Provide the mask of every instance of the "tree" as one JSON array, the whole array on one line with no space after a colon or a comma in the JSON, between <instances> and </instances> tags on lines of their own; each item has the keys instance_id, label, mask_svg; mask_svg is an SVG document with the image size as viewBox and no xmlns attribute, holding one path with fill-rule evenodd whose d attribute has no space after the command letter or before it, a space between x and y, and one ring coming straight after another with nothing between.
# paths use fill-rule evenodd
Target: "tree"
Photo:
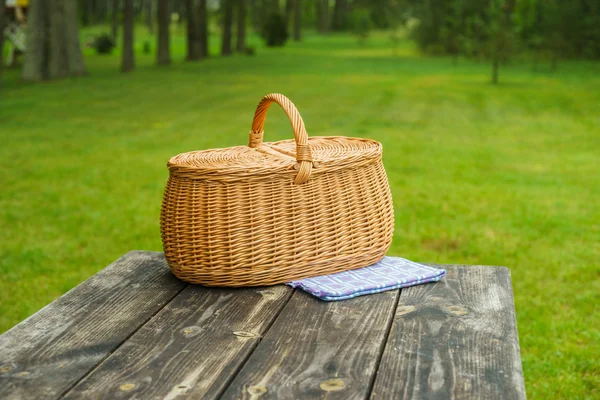
<instances>
[{"instance_id":1,"label":"tree","mask_svg":"<svg viewBox=\"0 0 600 400\"><path fill-rule=\"evenodd\" d=\"M105 23L107 18L108 5L108 1L104 0L105 1L95 1L94 4L94 11L93 9L95 21L102 23Z\"/></svg>"},{"instance_id":2,"label":"tree","mask_svg":"<svg viewBox=\"0 0 600 400\"><path fill-rule=\"evenodd\" d=\"M118 36L119 18L121 9L120 4L120 0L112 0L111 27L111 35L114 41L116 42Z\"/></svg>"},{"instance_id":3,"label":"tree","mask_svg":"<svg viewBox=\"0 0 600 400\"><path fill-rule=\"evenodd\" d=\"M154 33L154 13L153 6L154 0L144 0L144 11L146 23L149 32L152 36Z\"/></svg>"},{"instance_id":4,"label":"tree","mask_svg":"<svg viewBox=\"0 0 600 400\"><path fill-rule=\"evenodd\" d=\"M411 37L415 40L421 49L427 53L452 55L455 63L459 54L479 60L483 59L491 61L492 67L492 83L497 83L501 64L507 60L513 51L513 44L514 28L512 20L512 15L516 0L429 0L425 2L418 0L407 0L411 15L418 19L419 24L411 33Z\"/></svg>"},{"instance_id":5,"label":"tree","mask_svg":"<svg viewBox=\"0 0 600 400\"><path fill-rule=\"evenodd\" d=\"M158 24L157 64L162 65L167 65L171 63L170 54L170 37L169 33L170 23L169 7L168 0L158 0L157 14Z\"/></svg>"},{"instance_id":6,"label":"tree","mask_svg":"<svg viewBox=\"0 0 600 400\"><path fill-rule=\"evenodd\" d=\"M353 14L353 22L352 24L353 32L357 37L359 45L364 45L369 35L371 28L372 23L368 10L362 9L358 9Z\"/></svg>"},{"instance_id":7,"label":"tree","mask_svg":"<svg viewBox=\"0 0 600 400\"><path fill-rule=\"evenodd\" d=\"M209 56L208 40L208 19L207 4L207 0L198 0L197 7L198 5L198 9L196 13L198 17L198 30L200 46L201 53L201 57L205 58Z\"/></svg>"},{"instance_id":8,"label":"tree","mask_svg":"<svg viewBox=\"0 0 600 400\"><path fill-rule=\"evenodd\" d=\"M261 15L261 8L259 4L260 0L248 0L249 2L250 21L254 31L259 32L262 27L263 20L263 15Z\"/></svg>"},{"instance_id":9,"label":"tree","mask_svg":"<svg viewBox=\"0 0 600 400\"><path fill-rule=\"evenodd\" d=\"M232 34L233 14L233 10L234 0L222 0L221 3L222 4L223 18L221 55L227 56L232 54Z\"/></svg>"},{"instance_id":10,"label":"tree","mask_svg":"<svg viewBox=\"0 0 600 400\"><path fill-rule=\"evenodd\" d=\"M508 58L510 51L512 31L511 30L511 14L514 7L514 0L492 0L490 14L492 22L490 25L492 50L491 49L492 65L492 77L491 81L494 85L498 83L498 79L500 63Z\"/></svg>"},{"instance_id":11,"label":"tree","mask_svg":"<svg viewBox=\"0 0 600 400\"><path fill-rule=\"evenodd\" d=\"M123 9L123 42L122 57L121 72L129 72L133 70L135 66L134 51L133 44L134 46L134 4L133 0L124 0Z\"/></svg>"},{"instance_id":12,"label":"tree","mask_svg":"<svg viewBox=\"0 0 600 400\"><path fill-rule=\"evenodd\" d=\"M293 35L293 39L296 41L300 41L301 37L301 16L302 12L301 5L301 0L293 0L294 4L294 14Z\"/></svg>"},{"instance_id":13,"label":"tree","mask_svg":"<svg viewBox=\"0 0 600 400\"><path fill-rule=\"evenodd\" d=\"M237 5L238 5L237 14L237 29L236 52L246 52L246 25L247 11L246 0L238 0Z\"/></svg>"},{"instance_id":14,"label":"tree","mask_svg":"<svg viewBox=\"0 0 600 400\"><path fill-rule=\"evenodd\" d=\"M420 49L428 53L452 55L456 59L460 55L482 60L490 60L492 65L492 81L497 83L500 67L516 49L517 37L523 48L533 54L535 70L539 56L547 57L552 70L556 69L558 58L563 57L596 59L600 58L600 2L587 0L426 0L354 0L350 3L354 6L368 6L379 15L390 15L389 11L381 12L392 5L402 4L403 20L408 16L419 23L409 30L410 35L417 43Z\"/></svg>"},{"instance_id":15,"label":"tree","mask_svg":"<svg viewBox=\"0 0 600 400\"><path fill-rule=\"evenodd\" d=\"M81 19L82 24L84 27L90 25L92 21L91 22L92 15L91 17L93 3L90 1L80 0L80 4L82 7L82 14Z\"/></svg>"},{"instance_id":16,"label":"tree","mask_svg":"<svg viewBox=\"0 0 600 400\"><path fill-rule=\"evenodd\" d=\"M255 31L259 32L264 29L264 26L267 20L274 14L280 14L280 7L279 0L250 0L250 17L252 25ZM287 8L287 2L286 5Z\"/></svg>"},{"instance_id":17,"label":"tree","mask_svg":"<svg viewBox=\"0 0 600 400\"><path fill-rule=\"evenodd\" d=\"M81 21L83 26L92 25L98 23L102 23L106 21L106 18L108 1L80 0L78 1L81 11ZM50 0L51 5L52 7L52 0Z\"/></svg>"},{"instance_id":18,"label":"tree","mask_svg":"<svg viewBox=\"0 0 600 400\"><path fill-rule=\"evenodd\" d=\"M283 46L286 42L288 38L288 30L286 22L284 16L279 13L273 13L266 18L265 22L261 31L261 35L265 40L267 46L270 47Z\"/></svg>"},{"instance_id":19,"label":"tree","mask_svg":"<svg viewBox=\"0 0 600 400\"><path fill-rule=\"evenodd\" d=\"M348 7L347 0L335 0L335 3L333 13L332 22L331 26L333 31L339 31L343 30L347 28L347 11Z\"/></svg>"},{"instance_id":20,"label":"tree","mask_svg":"<svg viewBox=\"0 0 600 400\"><path fill-rule=\"evenodd\" d=\"M453 65L457 65L458 59L461 49L460 43L462 22L462 13L463 0L454 0L449 6L445 20L445 22L440 31L441 43L444 48L446 54L448 54L452 56Z\"/></svg>"},{"instance_id":21,"label":"tree","mask_svg":"<svg viewBox=\"0 0 600 400\"><path fill-rule=\"evenodd\" d=\"M187 10L185 2L185 0L177 0L173 1L170 1L170 3L175 3L173 4L175 5L171 4L172 10L175 10L177 16L177 20L178 28L182 25L184 20L187 20Z\"/></svg>"},{"instance_id":22,"label":"tree","mask_svg":"<svg viewBox=\"0 0 600 400\"><path fill-rule=\"evenodd\" d=\"M280 1L278 0L263 0L264 6L264 10L268 13L279 13L280 11Z\"/></svg>"},{"instance_id":23,"label":"tree","mask_svg":"<svg viewBox=\"0 0 600 400\"><path fill-rule=\"evenodd\" d=\"M25 55L23 70L23 79L34 81L72 76L86 75L86 71L80 46L77 7L77 2L70 0L55 0L50 4L45 0L31 0L28 19L27 51Z\"/></svg>"},{"instance_id":24,"label":"tree","mask_svg":"<svg viewBox=\"0 0 600 400\"><path fill-rule=\"evenodd\" d=\"M316 4L317 8L317 31L323 34L328 32L329 28L329 0L317 0Z\"/></svg>"},{"instance_id":25,"label":"tree","mask_svg":"<svg viewBox=\"0 0 600 400\"><path fill-rule=\"evenodd\" d=\"M319 1L313 0L311 1L302 1L301 6L301 23L302 27L310 26L317 27L318 23L318 12L317 8Z\"/></svg>"},{"instance_id":26,"label":"tree","mask_svg":"<svg viewBox=\"0 0 600 400\"><path fill-rule=\"evenodd\" d=\"M195 6L196 0L186 0L187 28L187 53L186 60L191 61L198 60L202 58L201 46L198 21L199 17Z\"/></svg>"},{"instance_id":27,"label":"tree","mask_svg":"<svg viewBox=\"0 0 600 400\"><path fill-rule=\"evenodd\" d=\"M285 5L285 13L286 23L288 27L292 25L294 12L295 8L295 0L286 0Z\"/></svg>"},{"instance_id":28,"label":"tree","mask_svg":"<svg viewBox=\"0 0 600 400\"><path fill-rule=\"evenodd\" d=\"M516 3L514 12L516 25L520 40L533 55L533 70L537 70L538 59L542 56L549 56L552 70L556 70L558 58L562 55L569 56L577 55L571 53L577 46L579 39L574 40L572 44L567 44L567 37L575 33L575 37L581 35L581 27L585 25L586 18L581 15L576 1L561 4L560 0L521 0ZM583 55L580 51L576 51L579 56Z\"/></svg>"}]
</instances>

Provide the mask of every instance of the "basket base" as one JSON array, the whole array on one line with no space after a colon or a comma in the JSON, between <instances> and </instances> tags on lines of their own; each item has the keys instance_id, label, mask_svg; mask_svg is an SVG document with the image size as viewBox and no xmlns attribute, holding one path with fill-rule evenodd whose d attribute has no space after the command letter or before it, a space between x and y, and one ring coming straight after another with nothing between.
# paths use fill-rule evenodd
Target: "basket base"
<instances>
[{"instance_id":1,"label":"basket base","mask_svg":"<svg viewBox=\"0 0 600 400\"><path fill-rule=\"evenodd\" d=\"M168 266L176 277L188 283L214 287L238 287L267 286L281 284L300 279L322 275L326 275L353 269L362 268L378 262L384 257L390 246L385 248L371 249L360 254L336 256L308 262L299 263L295 269L281 269L276 266L247 268L249 267L241 267L228 273L221 268L215 270L208 267L188 265L182 265L167 259Z\"/></svg>"}]
</instances>

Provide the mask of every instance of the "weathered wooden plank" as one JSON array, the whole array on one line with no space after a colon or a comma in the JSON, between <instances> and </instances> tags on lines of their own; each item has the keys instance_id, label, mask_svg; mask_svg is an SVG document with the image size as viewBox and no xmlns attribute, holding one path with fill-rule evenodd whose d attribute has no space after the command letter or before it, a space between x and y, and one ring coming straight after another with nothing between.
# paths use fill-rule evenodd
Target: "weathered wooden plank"
<instances>
[{"instance_id":1,"label":"weathered wooden plank","mask_svg":"<svg viewBox=\"0 0 600 400\"><path fill-rule=\"evenodd\" d=\"M187 285L176 279L169 271L161 253L133 251L127 254L96 275L81 284L12 329L0 336L0 399L58 398L128 337L183 289Z\"/></svg>"},{"instance_id":2,"label":"weathered wooden plank","mask_svg":"<svg viewBox=\"0 0 600 400\"><path fill-rule=\"evenodd\" d=\"M375 371L393 315L399 291L394 291L337 302L322 302L301 291L296 291L287 305L245 365L224 394L222 399L256 399L303 399L307 398L358 399L366 398L371 388Z\"/></svg>"},{"instance_id":3,"label":"weathered wooden plank","mask_svg":"<svg viewBox=\"0 0 600 400\"><path fill-rule=\"evenodd\" d=\"M389 399L393 398L412 399L446 399L450 398L521 399L526 397L523 378L516 324L513 297L509 269L502 267L481 267L445 266L449 274L439 283L412 287L402 291L392 327L377 374L371 399Z\"/></svg>"},{"instance_id":4,"label":"weathered wooden plank","mask_svg":"<svg viewBox=\"0 0 600 400\"><path fill-rule=\"evenodd\" d=\"M67 399L105 398L172 399L176 398L211 399L217 397L231 380L290 297L292 289L286 286L279 286L264 288L230 289L206 288L198 286L189 286L96 369L66 395Z\"/></svg>"}]
</instances>

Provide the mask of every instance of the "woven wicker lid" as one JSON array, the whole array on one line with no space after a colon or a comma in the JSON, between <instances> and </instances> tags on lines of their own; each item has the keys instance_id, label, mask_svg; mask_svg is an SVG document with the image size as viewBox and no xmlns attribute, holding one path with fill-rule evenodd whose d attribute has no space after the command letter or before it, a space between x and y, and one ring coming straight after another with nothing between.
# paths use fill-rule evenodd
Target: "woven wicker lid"
<instances>
[{"instance_id":1,"label":"woven wicker lid","mask_svg":"<svg viewBox=\"0 0 600 400\"><path fill-rule=\"evenodd\" d=\"M227 180L248 177L252 175L263 176L267 174L294 174L294 183L299 184L307 182L312 173L322 173L335 168L353 167L380 160L382 153L382 143L368 139L338 136L308 137L302 118L293 103L283 95L273 94L263 97L256 110L250 134L248 146L238 146L226 148L187 152L173 157L168 162L169 173L193 179ZM263 143L264 129L267 108L273 103L277 103L284 109L291 123L295 139Z\"/></svg>"},{"instance_id":2,"label":"woven wicker lid","mask_svg":"<svg viewBox=\"0 0 600 400\"><path fill-rule=\"evenodd\" d=\"M180 154L171 158L168 163L168 167L171 173L184 174L196 179L209 178L216 175L246 176L250 174L262 174L292 172L298 169L298 165L295 140L284 140L279 142L263 143L255 148L244 146L188 152ZM380 160L383 148L379 142L367 139L336 136L334 137L312 137L308 139L308 146L312 155L313 173L324 172L330 168L354 165L358 162L366 162L370 160Z\"/></svg>"}]
</instances>

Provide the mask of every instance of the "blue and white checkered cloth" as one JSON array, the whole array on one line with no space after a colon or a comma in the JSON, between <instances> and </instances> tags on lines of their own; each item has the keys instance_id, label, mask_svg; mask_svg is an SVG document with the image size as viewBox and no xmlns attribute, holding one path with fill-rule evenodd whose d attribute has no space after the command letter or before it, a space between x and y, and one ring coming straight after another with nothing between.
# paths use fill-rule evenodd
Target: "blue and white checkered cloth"
<instances>
[{"instance_id":1,"label":"blue and white checkered cloth","mask_svg":"<svg viewBox=\"0 0 600 400\"><path fill-rule=\"evenodd\" d=\"M438 281L446 275L446 270L433 268L407 260L403 258L386 256L379 262L364 268L346 271L329 275L307 278L286 283L294 288L298 287L319 298L328 301L334 301L348 299L363 295L371 294L425 283Z\"/></svg>"}]
</instances>

